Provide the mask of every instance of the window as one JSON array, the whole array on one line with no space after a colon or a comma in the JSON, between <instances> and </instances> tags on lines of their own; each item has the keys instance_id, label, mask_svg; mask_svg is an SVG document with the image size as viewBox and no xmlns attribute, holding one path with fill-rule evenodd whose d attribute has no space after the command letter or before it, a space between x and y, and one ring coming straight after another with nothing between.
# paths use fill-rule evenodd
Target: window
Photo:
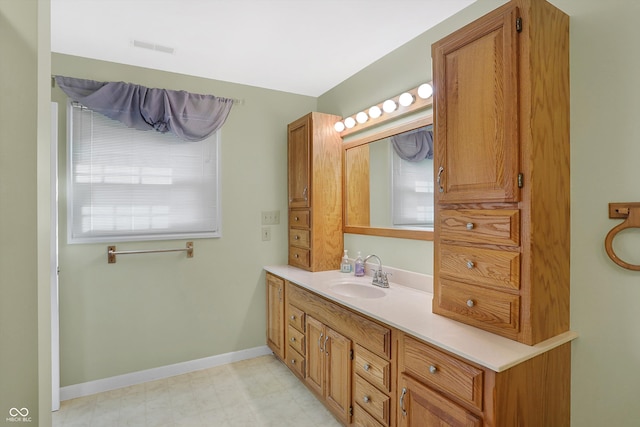
<instances>
[{"instance_id":1,"label":"window","mask_svg":"<svg viewBox=\"0 0 640 427\"><path fill-rule=\"evenodd\" d=\"M68 111L69 125L67 179L68 187L68 229L69 243L109 242L208 237L220 237L219 168L219 131L201 142L185 142L170 133L134 130L119 122L92 111L74 102L69 102Z\"/></svg>"},{"instance_id":2,"label":"window","mask_svg":"<svg viewBox=\"0 0 640 427\"><path fill-rule=\"evenodd\" d=\"M392 147L392 184L393 190L392 211L393 225L406 228L425 227L433 227L434 221L434 196L433 159L426 159L415 162L401 159Z\"/></svg>"}]
</instances>

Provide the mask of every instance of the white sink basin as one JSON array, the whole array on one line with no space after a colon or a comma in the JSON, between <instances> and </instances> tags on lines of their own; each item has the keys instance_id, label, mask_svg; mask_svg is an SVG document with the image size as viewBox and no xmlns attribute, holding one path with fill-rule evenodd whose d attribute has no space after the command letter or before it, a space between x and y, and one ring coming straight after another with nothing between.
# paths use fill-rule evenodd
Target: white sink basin
<instances>
[{"instance_id":1,"label":"white sink basin","mask_svg":"<svg viewBox=\"0 0 640 427\"><path fill-rule=\"evenodd\" d=\"M384 297L387 293L381 288L376 287L370 283L341 281L330 286L331 291L339 295L346 297L371 299Z\"/></svg>"}]
</instances>

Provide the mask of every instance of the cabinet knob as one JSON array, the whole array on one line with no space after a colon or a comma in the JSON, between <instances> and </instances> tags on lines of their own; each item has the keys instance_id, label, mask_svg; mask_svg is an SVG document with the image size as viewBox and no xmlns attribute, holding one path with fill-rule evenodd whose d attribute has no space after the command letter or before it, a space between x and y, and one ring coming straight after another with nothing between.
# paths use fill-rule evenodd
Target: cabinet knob
<instances>
[{"instance_id":1,"label":"cabinet knob","mask_svg":"<svg viewBox=\"0 0 640 427\"><path fill-rule=\"evenodd\" d=\"M467 268L469 269L473 269L475 267L475 263L473 261L469 260L467 262Z\"/></svg>"},{"instance_id":2,"label":"cabinet knob","mask_svg":"<svg viewBox=\"0 0 640 427\"><path fill-rule=\"evenodd\" d=\"M474 224L470 222L466 224L467 231L468 230L473 230L474 228Z\"/></svg>"},{"instance_id":3,"label":"cabinet knob","mask_svg":"<svg viewBox=\"0 0 640 427\"><path fill-rule=\"evenodd\" d=\"M295 315L291 315L290 318L291 320L295 320L296 318L296 316Z\"/></svg>"},{"instance_id":4,"label":"cabinet knob","mask_svg":"<svg viewBox=\"0 0 640 427\"><path fill-rule=\"evenodd\" d=\"M368 395L367 397L366 394L363 398L363 402L365 403L369 403L370 399Z\"/></svg>"},{"instance_id":5,"label":"cabinet knob","mask_svg":"<svg viewBox=\"0 0 640 427\"><path fill-rule=\"evenodd\" d=\"M370 367L370 365L366 363L363 365L363 369L366 371L369 371Z\"/></svg>"},{"instance_id":6,"label":"cabinet knob","mask_svg":"<svg viewBox=\"0 0 640 427\"><path fill-rule=\"evenodd\" d=\"M294 240L299 240L299 236L297 235L295 235L294 238Z\"/></svg>"},{"instance_id":7,"label":"cabinet knob","mask_svg":"<svg viewBox=\"0 0 640 427\"><path fill-rule=\"evenodd\" d=\"M430 365L429 367L429 371L431 374L435 374L438 370L436 366L434 365Z\"/></svg>"},{"instance_id":8,"label":"cabinet knob","mask_svg":"<svg viewBox=\"0 0 640 427\"><path fill-rule=\"evenodd\" d=\"M298 259L299 258L299 254L295 254L295 258Z\"/></svg>"},{"instance_id":9,"label":"cabinet knob","mask_svg":"<svg viewBox=\"0 0 640 427\"><path fill-rule=\"evenodd\" d=\"M293 342L297 341L296 340L296 338L295 337L291 337L290 341Z\"/></svg>"},{"instance_id":10,"label":"cabinet knob","mask_svg":"<svg viewBox=\"0 0 640 427\"><path fill-rule=\"evenodd\" d=\"M295 216L297 217L294 217L294 221L297 221L295 222L299 221L299 217Z\"/></svg>"},{"instance_id":11,"label":"cabinet knob","mask_svg":"<svg viewBox=\"0 0 640 427\"><path fill-rule=\"evenodd\" d=\"M471 299L470 299L468 300L467 301L467 306L471 308L475 306L475 302Z\"/></svg>"},{"instance_id":12,"label":"cabinet knob","mask_svg":"<svg viewBox=\"0 0 640 427\"><path fill-rule=\"evenodd\" d=\"M294 365L295 365L296 361L295 359L291 359L291 364Z\"/></svg>"}]
</instances>

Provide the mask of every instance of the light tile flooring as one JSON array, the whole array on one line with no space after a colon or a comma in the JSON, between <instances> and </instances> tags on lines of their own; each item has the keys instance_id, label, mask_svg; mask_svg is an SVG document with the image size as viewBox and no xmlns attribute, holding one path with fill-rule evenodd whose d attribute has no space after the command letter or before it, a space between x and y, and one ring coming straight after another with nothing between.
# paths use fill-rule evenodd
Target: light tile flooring
<instances>
[{"instance_id":1,"label":"light tile flooring","mask_svg":"<svg viewBox=\"0 0 640 427\"><path fill-rule=\"evenodd\" d=\"M53 413L53 427L89 426L102 427L137 426L153 427L178 426L201 427L337 427L341 425L289 370L273 356L269 355L226 365L62 402L60 410Z\"/></svg>"}]
</instances>

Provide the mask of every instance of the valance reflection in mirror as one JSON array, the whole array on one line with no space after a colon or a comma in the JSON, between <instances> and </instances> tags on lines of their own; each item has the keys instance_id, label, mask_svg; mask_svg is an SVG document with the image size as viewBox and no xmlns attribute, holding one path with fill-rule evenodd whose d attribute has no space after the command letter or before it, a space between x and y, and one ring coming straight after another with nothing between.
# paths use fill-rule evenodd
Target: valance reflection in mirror
<instances>
[{"instance_id":1,"label":"valance reflection in mirror","mask_svg":"<svg viewBox=\"0 0 640 427\"><path fill-rule=\"evenodd\" d=\"M429 240L432 238L433 222L433 133L430 119L422 119L349 144L345 151L345 232Z\"/></svg>"}]
</instances>

